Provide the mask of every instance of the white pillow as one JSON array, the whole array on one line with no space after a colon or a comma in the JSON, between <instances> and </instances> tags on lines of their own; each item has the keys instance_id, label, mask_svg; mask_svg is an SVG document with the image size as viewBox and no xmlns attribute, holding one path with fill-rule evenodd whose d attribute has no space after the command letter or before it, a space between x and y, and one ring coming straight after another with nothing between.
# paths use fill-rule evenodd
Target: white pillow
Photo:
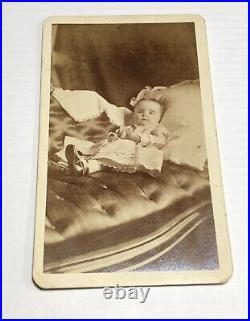
<instances>
[{"instance_id":1,"label":"white pillow","mask_svg":"<svg viewBox=\"0 0 250 321\"><path fill-rule=\"evenodd\" d=\"M207 157L205 142L201 101L199 82L200 81L197 80L193 81L185 81L169 87L155 87L152 89L148 88L138 94L139 97L149 98L161 101L166 106L166 110L162 118L161 122L171 133L172 138L166 147L163 148L164 158L166 160L170 160L178 164L183 164L191 166L199 170L203 170Z\"/></svg>"}]
</instances>

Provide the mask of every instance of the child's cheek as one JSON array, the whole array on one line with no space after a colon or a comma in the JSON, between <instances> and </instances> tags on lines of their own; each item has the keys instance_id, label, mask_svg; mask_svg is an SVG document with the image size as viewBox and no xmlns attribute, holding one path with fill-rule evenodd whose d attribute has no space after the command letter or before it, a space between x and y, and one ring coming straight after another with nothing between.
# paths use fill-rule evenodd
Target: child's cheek
<instances>
[{"instance_id":1,"label":"child's cheek","mask_svg":"<svg viewBox=\"0 0 250 321\"><path fill-rule=\"evenodd\" d=\"M138 115L134 115L134 121L136 124L139 120L139 119Z\"/></svg>"}]
</instances>

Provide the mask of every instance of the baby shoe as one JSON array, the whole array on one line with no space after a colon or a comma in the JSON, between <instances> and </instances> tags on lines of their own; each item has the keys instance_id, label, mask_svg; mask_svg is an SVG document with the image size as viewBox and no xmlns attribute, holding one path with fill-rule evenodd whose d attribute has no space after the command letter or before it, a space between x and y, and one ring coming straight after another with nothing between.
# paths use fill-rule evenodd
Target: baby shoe
<instances>
[{"instance_id":1,"label":"baby shoe","mask_svg":"<svg viewBox=\"0 0 250 321\"><path fill-rule=\"evenodd\" d=\"M65 155L68 162L68 175L73 176L80 176L84 175L86 171L83 163L80 159L77 151L75 147L75 146L70 144L69 146L68 144L65 150Z\"/></svg>"}]
</instances>

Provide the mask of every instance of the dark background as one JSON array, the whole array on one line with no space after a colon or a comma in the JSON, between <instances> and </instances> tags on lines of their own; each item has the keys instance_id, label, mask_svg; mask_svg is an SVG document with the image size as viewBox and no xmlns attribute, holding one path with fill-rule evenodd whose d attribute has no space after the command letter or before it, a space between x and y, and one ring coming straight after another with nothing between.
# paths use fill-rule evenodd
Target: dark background
<instances>
[{"instance_id":1,"label":"dark background","mask_svg":"<svg viewBox=\"0 0 250 321\"><path fill-rule=\"evenodd\" d=\"M185 80L199 78L194 25L193 23L171 23L165 24L161 23L155 24L116 24L94 25L53 25L53 34L52 73L52 81L55 86L70 90L81 89L95 90L110 102L120 106L128 106L131 97L135 95L146 85L155 86L167 86Z\"/></svg>"}]
</instances>

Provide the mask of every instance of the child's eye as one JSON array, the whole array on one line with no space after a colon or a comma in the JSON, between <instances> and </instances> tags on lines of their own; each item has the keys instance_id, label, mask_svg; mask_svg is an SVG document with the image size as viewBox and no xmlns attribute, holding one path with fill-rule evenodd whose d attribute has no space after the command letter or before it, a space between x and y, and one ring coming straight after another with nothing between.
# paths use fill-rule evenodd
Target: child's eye
<instances>
[{"instance_id":1,"label":"child's eye","mask_svg":"<svg viewBox=\"0 0 250 321\"><path fill-rule=\"evenodd\" d=\"M153 114L155 113L152 111L150 111L151 116Z\"/></svg>"}]
</instances>

